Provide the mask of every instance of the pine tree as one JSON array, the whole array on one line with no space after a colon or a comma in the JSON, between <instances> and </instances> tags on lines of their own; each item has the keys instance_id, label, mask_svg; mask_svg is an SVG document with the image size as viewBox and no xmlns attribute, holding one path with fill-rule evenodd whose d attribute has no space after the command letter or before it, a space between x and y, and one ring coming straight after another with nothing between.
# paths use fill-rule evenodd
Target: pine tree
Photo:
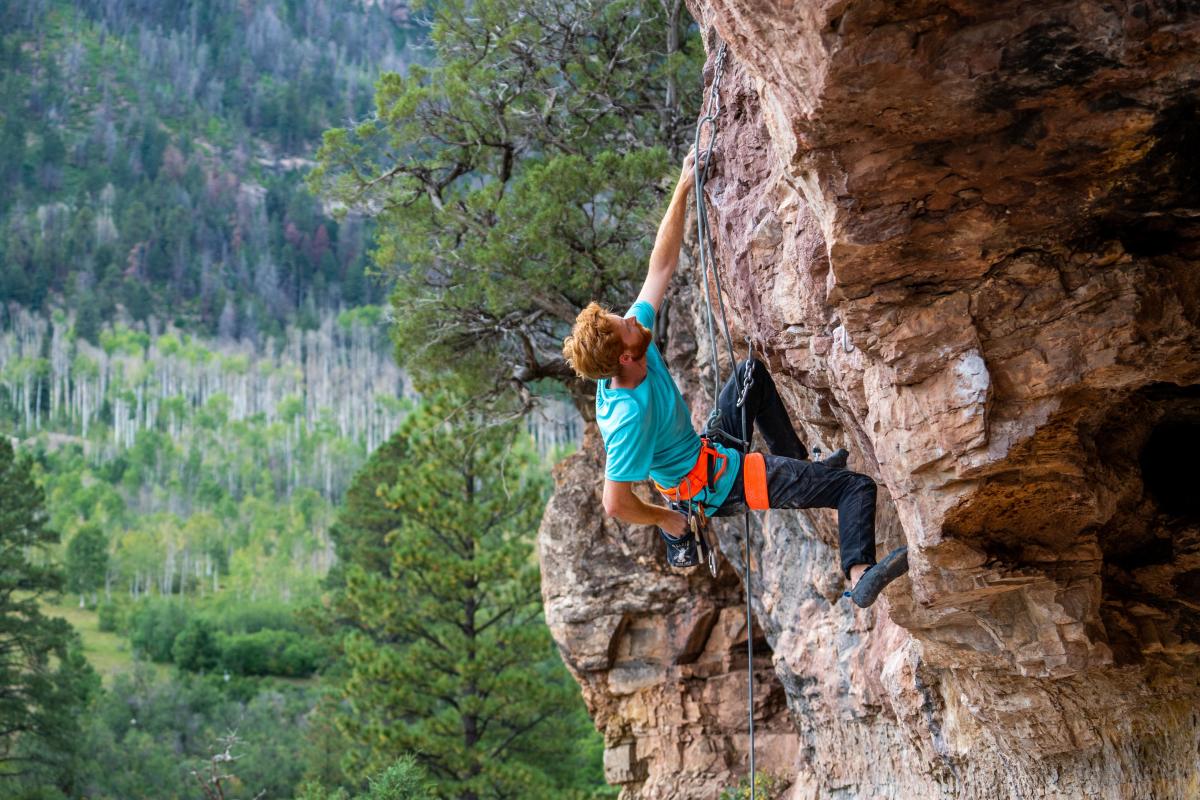
<instances>
[{"instance_id":1,"label":"pine tree","mask_svg":"<svg viewBox=\"0 0 1200 800\"><path fill-rule=\"evenodd\" d=\"M81 529L69 542L66 555L66 566L68 589L80 596L80 606L85 605L85 596L90 593L95 604L97 590L103 585L108 564L107 540L98 526L88 525Z\"/></svg>"},{"instance_id":2,"label":"pine tree","mask_svg":"<svg viewBox=\"0 0 1200 800\"><path fill-rule=\"evenodd\" d=\"M61 789L70 789L72 753L78 742L82 709L99 687L99 681L80 653L78 637L65 620L46 617L39 608L39 599L44 593L60 591L64 583L60 570L48 560L48 549L58 541L58 534L47 527L43 492L31 476L31 460L17 457L7 437L0 437L0 777L36 775L48 769Z\"/></svg>"},{"instance_id":3,"label":"pine tree","mask_svg":"<svg viewBox=\"0 0 1200 800\"><path fill-rule=\"evenodd\" d=\"M419 376L451 372L477 395L547 379L565 382L583 411L591 386L575 380L561 355L561 340L581 306L596 298L627 303L643 274L662 197L661 179L673 172L693 138L683 108L698 101L700 52L698 37L686 37L687 19L680 4L646 0L590 0L566 4L550 0L448 0L431 6L436 65L383 76L376 88L376 113L357 127L327 131L310 184L348 206L378 214L376 264L392 280L397 359Z\"/></svg>"},{"instance_id":4,"label":"pine tree","mask_svg":"<svg viewBox=\"0 0 1200 800\"><path fill-rule=\"evenodd\" d=\"M396 436L405 446L393 448L391 483L381 494L398 518L387 540L391 553L390 571L372 568L372 549L358 551L365 558L347 566L340 605L354 621L355 630L344 638L339 688L346 707L338 725L352 744L348 774L375 773L405 754L412 753L434 781L436 797L469 800L565 797L582 772L577 744L581 739L582 703L553 646L541 615L538 572L531 546L547 487L511 425L490 426L468 419L446 397L430 399L407 419Z\"/></svg>"},{"instance_id":5,"label":"pine tree","mask_svg":"<svg viewBox=\"0 0 1200 800\"><path fill-rule=\"evenodd\" d=\"M338 559L326 577L325 583L328 588L338 589L345 586L345 570L352 565L369 572L391 576L391 553L386 541L388 534L400 524L400 514L379 495L379 488L392 484L399 469L408 455L409 446L406 438L397 434L375 450L354 478L347 492L330 533Z\"/></svg>"}]
</instances>

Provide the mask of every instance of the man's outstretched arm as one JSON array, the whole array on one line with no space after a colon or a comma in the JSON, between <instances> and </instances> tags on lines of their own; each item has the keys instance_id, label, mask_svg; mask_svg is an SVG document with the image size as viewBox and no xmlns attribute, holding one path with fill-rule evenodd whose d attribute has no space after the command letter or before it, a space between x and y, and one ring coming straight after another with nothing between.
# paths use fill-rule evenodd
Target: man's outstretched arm
<instances>
[{"instance_id":1,"label":"man's outstretched arm","mask_svg":"<svg viewBox=\"0 0 1200 800\"><path fill-rule=\"evenodd\" d=\"M605 478L603 504L607 514L628 523L646 525L656 525L671 535L677 537L683 535L685 526L685 516L666 507L649 504L642 500L633 492L633 482L615 481Z\"/></svg>"},{"instance_id":2,"label":"man's outstretched arm","mask_svg":"<svg viewBox=\"0 0 1200 800\"><path fill-rule=\"evenodd\" d=\"M694 183L694 151L686 157L667 211L659 227L649 263L648 273L637 299L651 304L657 314L660 308L665 292L677 266L685 227L688 196Z\"/></svg>"}]
</instances>

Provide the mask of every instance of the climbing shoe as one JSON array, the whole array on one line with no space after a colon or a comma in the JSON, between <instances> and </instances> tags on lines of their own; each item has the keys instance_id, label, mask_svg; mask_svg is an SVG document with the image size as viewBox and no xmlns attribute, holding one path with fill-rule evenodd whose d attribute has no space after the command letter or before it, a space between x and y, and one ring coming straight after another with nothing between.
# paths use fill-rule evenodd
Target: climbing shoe
<instances>
[{"instance_id":1,"label":"climbing shoe","mask_svg":"<svg viewBox=\"0 0 1200 800\"><path fill-rule=\"evenodd\" d=\"M835 469L845 469L848 461L848 450L844 448L840 448L826 458L819 461L822 465Z\"/></svg>"},{"instance_id":2,"label":"climbing shoe","mask_svg":"<svg viewBox=\"0 0 1200 800\"><path fill-rule=\"evenodd\" d=\"M907 547L903 546L893 551L881 561L867 569L851 591L846 593L857 606L864 608L871 606L886 586L908 571Z\"/></svg>"},{"instance_id":3,"label":"climbing shoe","mask_svg":"<svg viewBox=\"0 0 1200 800\"><path fill-rule=\"evenodd\" d=\"M666 545L668 564L673 567L682 568L694 566L700 563L695 536L690 531L680 538L672 537L659 528L659 533Z\"/></svg>"}]
</instances>

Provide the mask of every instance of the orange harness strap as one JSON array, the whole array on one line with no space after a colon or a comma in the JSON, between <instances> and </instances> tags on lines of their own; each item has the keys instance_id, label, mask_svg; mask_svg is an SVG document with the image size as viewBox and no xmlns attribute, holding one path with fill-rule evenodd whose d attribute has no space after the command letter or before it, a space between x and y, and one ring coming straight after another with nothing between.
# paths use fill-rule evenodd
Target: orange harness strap
<instances>
[{"instance_id":1,"label":"orange harness strap","mask_svg":"<svg viewBox=\"0 0 1200 800\"><path fill-rule=\"evenodd\" d=\"M725 472L728 460L726 456L711 446L707 439L701 438L702 447L695 464L676 487L665 487L655 482L655 486L668 501L685 501L693 499L701 490L714 488L716 483ZM714 474L710 474L710 470L719 462L719 467Z\"/></svg>"},{"instance_id":2,"label":"orange harness strap","mask_svg":"<svg viewBox=\"0 0 1200 800\"><path fill-rule=\"evenodd\" d=\"M762 453L755 453L745 454L743 470L743 486L746 503L749 508L755 510L767 510L769 506L765 460Z\"/></svg>"}]
</instances>

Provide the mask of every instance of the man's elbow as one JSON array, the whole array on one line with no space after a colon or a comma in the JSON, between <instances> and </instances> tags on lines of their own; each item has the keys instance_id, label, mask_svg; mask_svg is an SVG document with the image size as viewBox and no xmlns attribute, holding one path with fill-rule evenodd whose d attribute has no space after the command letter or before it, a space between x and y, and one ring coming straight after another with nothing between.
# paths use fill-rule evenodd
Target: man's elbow
<instances>
[{"instance_id":1,"label":"man's elbow","mask_svg":"<svg viewBox=\"0 0 1200 800\"><path fill-rule=\"evenodd\" d=\"M619 498L604 496L603 503L604 510L607 516L618 519L622 519L622 512L624 507Z\"/></svg>"},{"instance_id":2,"label":"man's elbow","mask_svg":"<svg viewBox=\"0 0 1200 800\"><path fill-rule=\"evenodd\" d=\"M606 489L603 494L603 508L608 517L625 520L629 498L617 487L611 485L606 487Z\"/></svg>"}]
</instances>

